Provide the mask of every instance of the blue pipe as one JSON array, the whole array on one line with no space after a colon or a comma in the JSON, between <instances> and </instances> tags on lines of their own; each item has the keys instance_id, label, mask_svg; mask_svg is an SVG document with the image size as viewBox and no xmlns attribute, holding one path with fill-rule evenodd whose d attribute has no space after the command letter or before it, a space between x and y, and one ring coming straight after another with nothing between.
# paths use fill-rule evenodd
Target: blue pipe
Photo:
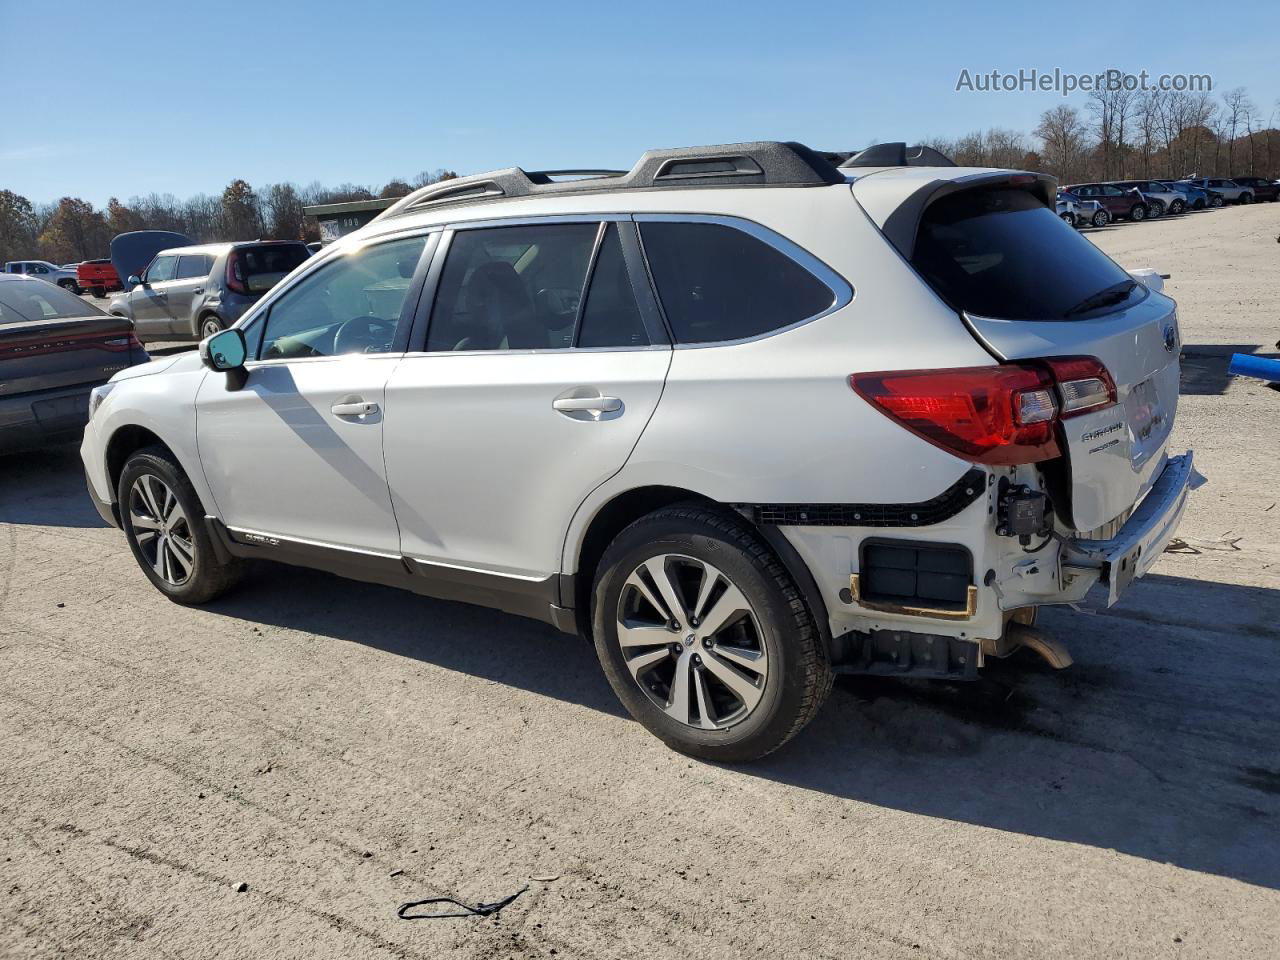
<instances>
[{"instance_id":1,"label":"blue pipe","mask_svg":"<svg viewBox=\"0 0 1280 960\"><path fill-rule=\"evenodd\" d=\"M1280 382L1280 359L1273 359L1236 353L1232 355L1228 370L1230 374L1247 376L1273 382Z\"/></svg>"}]
</instances>

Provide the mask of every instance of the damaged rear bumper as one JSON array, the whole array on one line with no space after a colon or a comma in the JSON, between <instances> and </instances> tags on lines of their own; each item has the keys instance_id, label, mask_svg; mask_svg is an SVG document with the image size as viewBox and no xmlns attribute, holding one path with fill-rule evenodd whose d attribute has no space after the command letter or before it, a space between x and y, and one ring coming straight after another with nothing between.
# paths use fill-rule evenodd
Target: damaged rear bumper
<instances>
[{"instance_id":1,"label":"damaged rear bumper","mask_svg":"<svg viewBox=\"0 0 1280 960\"><path fill-rule=\"evenodd\" d=\"M1192 451L1170 459L1148 493L1114 537L1106 540L1064 540L1060 561L1064 569L1071 567L1100 571L1100 582L1108 586L1107 606L1113 606L1134 580L1146 574L1175 534L1197 475L1194 469Z\"/></svg>"}]
</instances>

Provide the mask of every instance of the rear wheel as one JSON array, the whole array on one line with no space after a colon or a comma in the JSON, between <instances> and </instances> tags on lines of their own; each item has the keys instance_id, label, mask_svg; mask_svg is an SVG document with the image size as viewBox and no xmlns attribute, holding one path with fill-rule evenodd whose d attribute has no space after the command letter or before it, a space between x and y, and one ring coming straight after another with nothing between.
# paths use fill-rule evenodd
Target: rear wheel
<instances>
[{"instance_id":1,"label":"rear wheel","mask_svg":"<svg viewBox=\"0 0 1280 960\"><path fill-rule=\"evenodd\" d=\"M220 562L214 549L212 537L204 521L205 513L197 495L185 473L165 447L153 446L135 452L126 463L120 477L117 490L122 525L128 544L140 567L156 588L176 602L187 604L204 603L222 594L240 578L241 566L239 561Z\"/></svg>"},{"instance_id":2,"label":"rear wheel","mask_svg":"<svg viewBox=\"0 0 1280 960\"><path fill-rule=\"evenodd\" d=\"M1246 205L1252 202L1253 198L1251 193L1246 192L1241 194L1238 202L1243 205Z\"/></svg>"},{"instance_id":3,"label":"rear wheel","mask_svg":"<svg viewBox=\"0 0 1280 960\"><path fill-rule=\"evenodd\" d=\"M1174 215L1179 215L1185 212L1185 203L1179 199L1175 199L1170 206L1170 213Z\"/></svg>"},{"instance_id":4,"label":"rear wheel","mask_svg":"<svg viewBox=\"0 0 1280 960\"><path fill-rule=\"evenodd\" d=\"M96 286L91 289L92 296L100 299L105 297L106 292L104 287L100 286Z\"/></svg>"},{"instance_id":5,"label":"rear wheel","mask_svg":"<svg viewBox=\"0 0 1280 960\"><path fill-rule=\"evenodd\" d=\"M616 538L601 560L593 597L593 631L596 650L611 686L633 717L672 748L703 759L744 763L779 748L812 719L830 691L833 675L813 617L790 576L767 546L742 522L696 505L667 508L636 521Z\"/></svg>"},{"instance_id":6,"label":"rear wheel","mask_svg":"<svg viewBox=\"0 0 1280 960\"><path fill-rule=\"evenodd\" d=\"M200 338L205 339L221 331L223 327L221 320L216 315L207 315L201 319L200 326Z\"/></svg>"},{"instance_id":7,"label":"rear wheel","mask_svg":"<svg viewBox=\"0 0 1280 960\"><path fill-rule=\"evenodd\" d=\"M1224 205L1225 201L1223 197L1219 195L1212 198L1211 205L1213 207L1221 207Z\"/></svg>"},{"instance_id":8,"label":"rear wheel","mask_svg":"<svg viewBox=\"0 0 1280 960\"><path fill-rule=\"evenodd\" d=\"M1060 214L1060 218L1069 225L1074 226L1075 222L1075 217L1070 211Z\"/></svg>"},{"instance_id":9,"label":"rear wheel","mask_svg":"<svg viewBox=\"0 0 1280 960\"><path fill-rule=\"evenodd\" d=\"M1152 199L1148 204L1148 209L1149 217L1153 219L1163 216L1165 212L1165 206L1162 200L1156 199Z\"/></svg>"},{"instance_id":10,"label":"rear wheel","mask_svg":"<svg viewBox=\"0 0 1280 960\"><path fill-rule=\"evenodd\" d=\"M1110 221L1110 214L1104 209L1099 209L1093 214L1092 221L1093 226L1098 227L1105 227Z\"/></svg>"},{"instance_id":11,"label":"rear wheel","mask_svg":"<svg viewBox=\"0 0 1280 960\"><path fill-rule=\"evenodd\" d=\"M58 281L58 285L64 289L77 295L81 294L82 290L76 281L68 278L69 279L63 279Z\"/></svg>"},{"instance_id":12,"label":"rear wheel","mask_svg":"<svg viewBox=\"0 0 1280 960\"><path fill-rule=\"evenodd\" d=\"M1139 222L1146 219L1148 212L1147 207L1141 203L1137 203L1131 209L1129 215L1130 219L1134 222Z\"/></svg>"}]
</instances>

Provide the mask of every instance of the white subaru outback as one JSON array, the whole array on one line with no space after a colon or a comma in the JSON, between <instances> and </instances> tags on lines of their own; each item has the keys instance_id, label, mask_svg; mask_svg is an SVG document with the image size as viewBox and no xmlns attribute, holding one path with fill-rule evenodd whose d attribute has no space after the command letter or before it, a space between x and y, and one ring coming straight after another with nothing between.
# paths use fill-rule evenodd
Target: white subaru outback
<instances>
[{"instance_id":1,"label":"white subaru outback","mask_svg":"<svg viewBox=\"0 0 1280 960\"><path fill-rule=\"evenodd\" d=\"M186 353L120 372L94 395L82 450L90 491L104 517L121 527L145 576L175 602L204 603L233 585L247 558L268 558L538 618L591 638L614 691L636 719L673 747L704 758L739 762L779 748L817 712L837 671L972 679L986 658L1029 646L1058 667L1071 662L1063 646L1033 624L1038 605L1079 602L1095 585L1110 604L1155 561L1180 521L1193 475L1191 456L1166 454L1180 386L1175 303L1119 267L1055 215L1053 179L1033 173L957 167L931 150L881 144L839 166L799 144L754 143L647 152L632 171L529 173L515 168L422 187L297 269L234 326Z\"/></svg>"}]
</instances>

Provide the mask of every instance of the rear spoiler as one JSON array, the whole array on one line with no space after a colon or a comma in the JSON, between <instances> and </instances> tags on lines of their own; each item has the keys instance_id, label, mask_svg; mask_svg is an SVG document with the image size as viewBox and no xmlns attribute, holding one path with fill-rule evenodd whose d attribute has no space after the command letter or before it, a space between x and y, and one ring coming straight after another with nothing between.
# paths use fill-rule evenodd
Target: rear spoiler
<instances>
[{"instance_id":1,"label":"rear spoiler","mask_svg":"<svg viewBox=\"0 0 1280 960\"><path fill-rule=\"evenodd\" d=\"M922 185L887 211L883 217L877 217L874 205L866 203L859 197L859 202L892 245L908 260L912 258L916 236L925 209L942 198L963 191L1007 186L1028 190L1040 198L1049 209L1056 209L1057 180L1049 174L1011 170L978 173L951 179L935 179ZM873 176L858 181L854 188L855 197L861 188L874 190L877 177Z\"/></svg>"}]
</instances>

